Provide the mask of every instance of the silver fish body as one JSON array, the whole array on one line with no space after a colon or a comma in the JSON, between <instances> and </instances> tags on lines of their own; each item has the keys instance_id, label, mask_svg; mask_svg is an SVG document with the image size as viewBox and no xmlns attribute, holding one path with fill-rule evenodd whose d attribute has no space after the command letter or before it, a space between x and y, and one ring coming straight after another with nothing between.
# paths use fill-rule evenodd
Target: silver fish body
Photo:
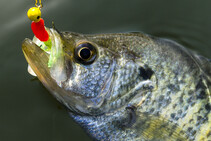
<instances>
[{"instance_id":1,"label":"silver fish body","mask_svg":"<svg viewBox=\"0 0 211 141\"><path fill-rule=\"evenodd\" d=\"M44 85L56 98L68 108L71 117L81 126L82 126L91 137L96 140L132 140L155 141L162 140L166 141L171 140L211 140L211 96L210 92L211 78L211 64L209 60L190 51L178 44L172 41L153 37L140 33L101 34L97 35L87 35L69 32L59 32L53 29L48 29L52 40L52 48L49 54L38 47L39 41L24 40L22 47L26 58L29 64L40 80ZM48 68L49 58L52 60L52 67Z\"/></svg>"}]
</instances>

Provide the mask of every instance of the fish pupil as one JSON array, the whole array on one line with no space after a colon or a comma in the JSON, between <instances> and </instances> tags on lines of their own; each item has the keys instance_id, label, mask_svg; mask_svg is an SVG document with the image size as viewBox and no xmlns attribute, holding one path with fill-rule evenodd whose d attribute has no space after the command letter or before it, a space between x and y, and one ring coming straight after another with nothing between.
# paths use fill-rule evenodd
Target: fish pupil
<instances>
[{"instance_id":1,"label":"fish pupil","mask_svg":"<svg viewBox=\"0 0 211 141\"><path fill-rule=\"evenodd\" d=\"M91 54L91 52L88 48L84 48L82 49L81 49L80 53L80 57L85 60L90 58Z\"/></svg>"}]
</instances>

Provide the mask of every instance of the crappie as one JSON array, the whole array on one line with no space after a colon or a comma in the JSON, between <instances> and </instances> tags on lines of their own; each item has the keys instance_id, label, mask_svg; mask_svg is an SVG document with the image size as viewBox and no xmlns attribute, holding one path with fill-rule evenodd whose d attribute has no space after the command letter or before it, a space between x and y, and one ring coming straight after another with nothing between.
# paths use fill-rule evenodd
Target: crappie
<instances>
[{"instance_id":1,"label":"crappie","mask_svg":"<svg viewBox=\"0 0 211 141\"><path fill-rule=\"evenodd\" d=\"M31 67L45 87L52 93L55 98L67 107L71 117L81 126L82 126L91 137L96 140L121 140L164 141L189 140L204 141L211 140L211 96L210 92L211 78L211 64L209 60L205 58L187 50L180 45L172 41L153 37L142 33L131 33L109 34L87 35L70 32L60 32L54 29L48 29L52 43L52 47L51 52L45 52L37 46L44 46L44 44L35 39L34 41L27 39L24 40L22 47L26 59ZM51 68L48 67L49 57L51 61Z\"/></svg>"}]
</instances>

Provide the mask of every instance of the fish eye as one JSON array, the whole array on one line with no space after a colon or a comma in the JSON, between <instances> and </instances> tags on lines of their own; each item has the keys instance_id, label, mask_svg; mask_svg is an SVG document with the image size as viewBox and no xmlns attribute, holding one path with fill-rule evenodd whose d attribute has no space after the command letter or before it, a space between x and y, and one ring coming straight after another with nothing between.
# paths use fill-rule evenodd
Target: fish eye
<instances>
[{"instance_id":1,"label":"fish eye","mask_svg":"<svg viewBox=\"0 0 211 141\"><path fill-rule=\"evenodd\" d=\"M96 57L96 53L97 55L95 47L92 44L88 43L82 43L78 45L77 45L74 51L74 56L77 62L82 63L82 64L87 65L93 63Z\"/></svg>"}]
</instances>

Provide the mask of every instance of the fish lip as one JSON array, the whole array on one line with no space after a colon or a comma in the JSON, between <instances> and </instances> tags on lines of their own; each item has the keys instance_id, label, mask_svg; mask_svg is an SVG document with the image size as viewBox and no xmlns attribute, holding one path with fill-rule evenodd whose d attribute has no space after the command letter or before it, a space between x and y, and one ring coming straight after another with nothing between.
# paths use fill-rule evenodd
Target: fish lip
<instances>
[{"instance_id":1,"label":"fish lip","mask_svg":"<svg viewBox=\"0 0 211 141\"><path fill-rule=\"evenodd\" d=\"M40 77L42 81L45 86L47 86L47 84L44 80L44 73L46 76L47 74L49 79L52 78L48 76L50 76L49 70L47 65L48 63L49 58L49 54L48 54L39 47L31 40L27 38L22 42L22 50L26 59L28 63L32 68L35 73L38 77L39 79Z\"/></svg>"}]
</instances>

